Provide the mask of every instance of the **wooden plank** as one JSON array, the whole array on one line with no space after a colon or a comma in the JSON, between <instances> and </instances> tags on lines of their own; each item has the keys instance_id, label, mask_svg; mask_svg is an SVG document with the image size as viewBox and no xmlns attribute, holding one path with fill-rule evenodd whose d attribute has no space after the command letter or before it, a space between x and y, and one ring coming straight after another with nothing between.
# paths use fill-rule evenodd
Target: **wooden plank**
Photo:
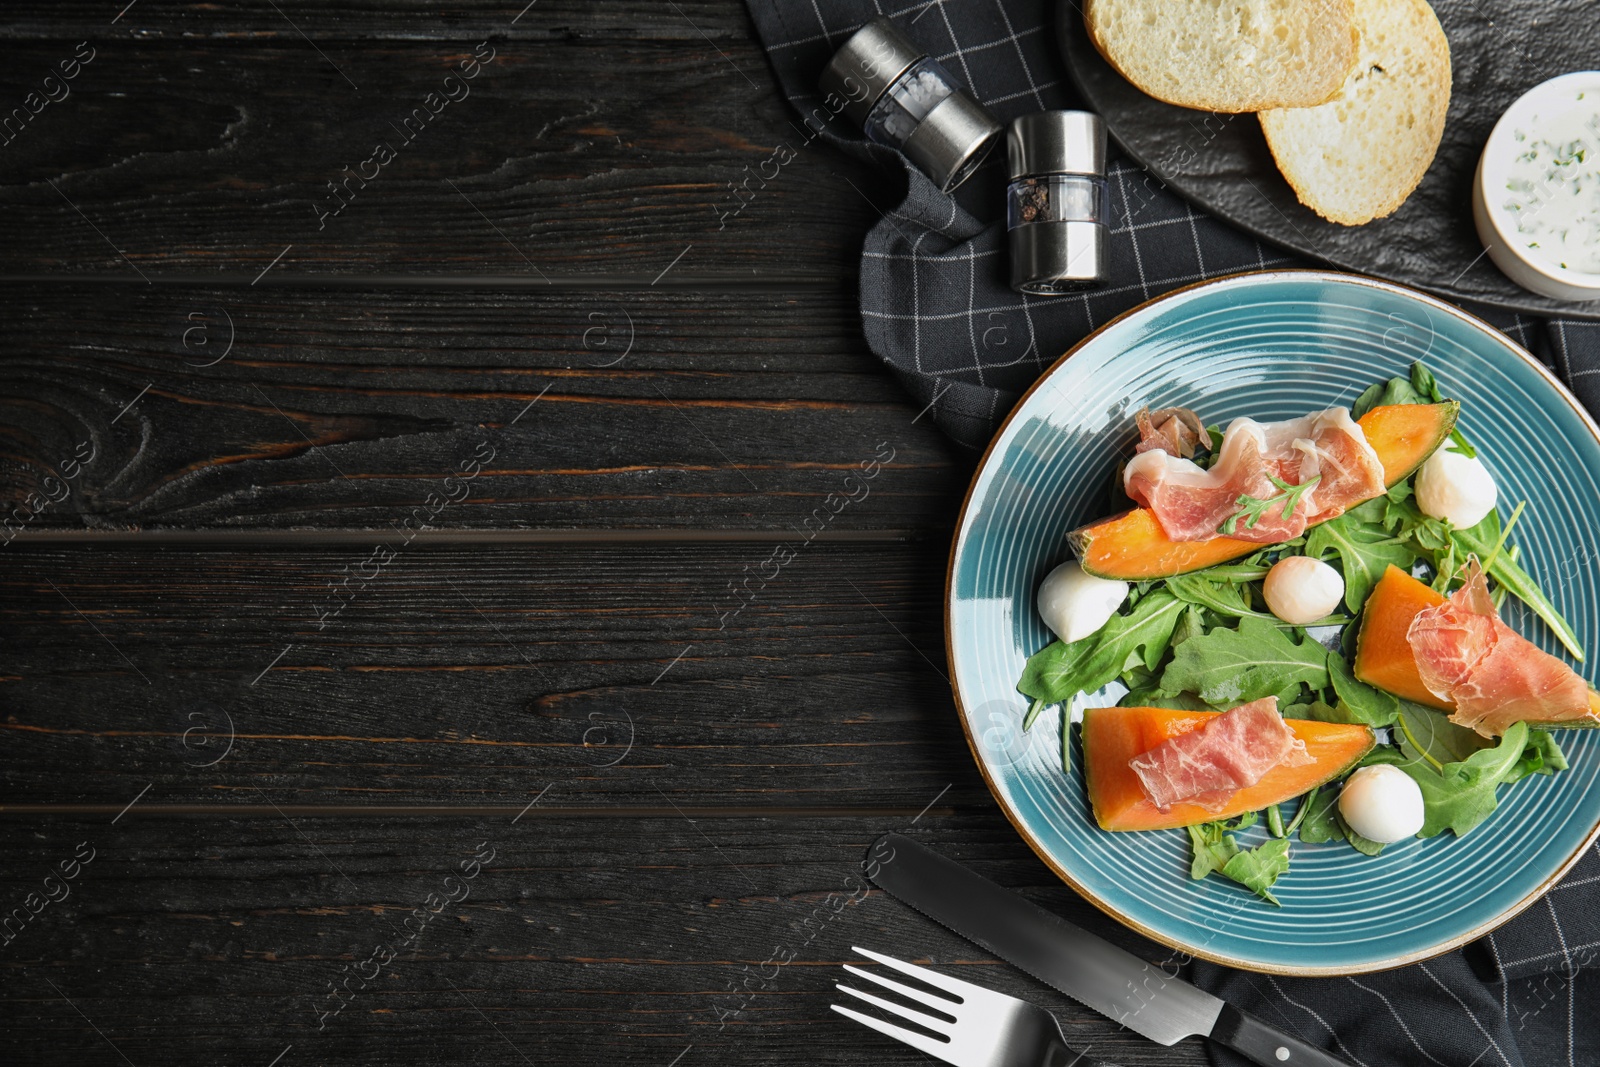
<instances>
[{"instance_id":1,"label":"wooden plank","mask_svg":"<svg viewBox=\"0 0 1600 1067\"><path fill-rule=\"evenodd\" d=\"M491 454L461 498L429 519L434 528L463 530L700 529L794 531L835 492L860 498L831 517L830 531L949 527L972 460L950 445L864 346L853 301L843 294L636 292L492 294L449 291L429 294L32 286L16 289L0 329L0 499L12 510L0 542L19 530L393 529L465 464ZM864 463L881 467L865 490L845 480Z\"/></svg>"},{"instance_id":2,"label":"wooden plank","mask_svg":"<svg viewBox=\"0 0 1600 1067\"><path fill-rule=\"evenodd\" d=\"M891 806L915 813L947 786L943 805L987 804L987 796L953 707L941 648L945 543L801 545L786 566L771 545L413 546L369 567L367 547L197 550L12 546L0 571L1 737L8 804L96 803L115 811L148 786L150 804L408 804L519 805L548 788L547 803L573 808L688 806L762 808ZM1056 739L1041 727L1029 741L1053 750Z\"/></svg>"},{"instance_id":3,"label":"wooden plank","mask_svg":"<svg viewBox=\"0 0 1600 1067\"><path fill-rule=\"evenodd\" d=\"M109 4L89 0L21 0L6 4L0 34L12 39L60 39L85 36L137 36L143 39L239 39L303 41L301 33L320 42L378 40L451 40L475 32L516 40L576 35L625 38L748 40L753 34L743 0L677 0L669 5L652 0L612 0L599 4L584 0L497 0L457 0L444 10L433 0L239 0L220 10L211 0L170 0Z\"/></svg>"},{"instance_id":4,"label":"wooden plank","mask_svg":"<svg viewBox=\"0 0 1600 1067\"><path fill-rule=\"evenodd\" d=\"M251 280L267 270L292 274L371 272L505 274L553 284L601 276L645 285L657 278L853 278L863 233L894 195L892 181L817 140L781 98L759 45L750 39L641 39L568 31L509 41L464 26L448 41L382 40L335 46L336 60L304 39L182 40L7 41L0 73L0 117L13 121L0 140L6 162L0 200L9 238L0 254L0 274L103 274L140 284L177 272ZM62 62L77 76L60 84Z\"/></svg>"},{"instance_id":5,"label":"wooden plank","mask_svg":"<svg viewBox=\"0 0 1600 1067\"><path fill-rule=\"evenodd\" d=\"M880 832L908 828L906 819L803 820L650 818L594 821L426 820L352 824L336 820L141 819L136 810L121 821L0 821L8 861L0 883L7 907L18 906L86 842L93 856L0 954L11 1055L29 1064L216 1062L282 1064L474 1063L523 1067L528 1063L740 1064L921 1063L927 1060L828 1011L853 944L896 953L1039 1004L1056 1013L1072 1043L1128 1067L1205 1063L1198 1041L1167 1049L1145 1041L999 962L860 881L860 858ZM920 821L911 831L975 869L1161 963L1172 953L1124 933L1053 878L997 813Z\"/></svg>"}]
</instances>

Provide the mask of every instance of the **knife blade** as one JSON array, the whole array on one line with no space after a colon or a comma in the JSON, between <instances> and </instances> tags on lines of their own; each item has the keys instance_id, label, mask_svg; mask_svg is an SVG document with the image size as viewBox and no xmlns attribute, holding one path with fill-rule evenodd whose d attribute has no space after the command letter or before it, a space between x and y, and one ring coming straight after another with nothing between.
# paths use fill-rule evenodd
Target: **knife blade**
<instances>
[{"instance_id":1,"label":"knife blade","mask_svg":"<svg viewBox=\"0 0 1600 1067\"><path fill-rule=\"evenodd\" d=\"M1346 1062L1281 1031L1021 897L903 835L888 832L870 847L865 864L867 877L891 895L1037 979L1132 1030L1165 1046L1191 1036L1210 1037L1266 1067L1349 1067Z\"/></svg>"}]
</instances>

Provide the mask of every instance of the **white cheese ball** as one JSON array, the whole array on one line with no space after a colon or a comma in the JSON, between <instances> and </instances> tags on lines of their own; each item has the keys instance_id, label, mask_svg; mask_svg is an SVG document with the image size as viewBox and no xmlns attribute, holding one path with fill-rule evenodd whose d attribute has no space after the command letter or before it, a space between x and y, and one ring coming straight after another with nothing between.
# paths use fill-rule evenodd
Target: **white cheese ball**
<instances>
[{"instance_id":1,"label":"white cheese ball","mask_svg":"<svg viewBox=\"0 0 1600 1067\"><path fill-rule=\"evenodd\" d=\"M1103 628L1127 597L1130 586L1126 581L1105 579L1089 574L1076 561L1069 561L1054 568L1040 586L1037 599L1039 613L1045 623L1062 641L1070 643L1091 635Z\"/></svg>"},{"instance_id":2,"label":"white cheese ball","mask_svg":"<svg viewBox=\"0 0 1600 1067\"><path fill-rule=\"evenodd\" d=\"M1276 563L1269 571L1263 583L1263 594L1272 613L1283 621L1295 625L1307 625L1332 614L1338 607L1345 593L1344 581L1338 571L1326 563L1306 556L1289 556Z\"/></svg>"},{"instance_id":3,"label":"white cheese ball","mask_svg":"<svg viewBox=\"0 0 1600 1067\"><path fill-rule=\"evenodd\" d=\"M1388 844L1412 837L1421 830L1424 822L1424 805L1422 793L1416 782L1397 766L1377 764L1360 768L1346 780L1339 799L1339 810L1346 823L1357 833L1373 841Z\"/></svg>"},{"instance_id":4,"label":"white cheese ball","mask_svg":"<svg viewBox=\"0 0 1600 1067\"><path fill-rule=\"evenodd\" d=\"M1496 482L1480 458L1466 456L1453 450L1451 443L1447 442L1430 456L1419 469L1414 485L1416 503L1425 514L1434 518L1448 521L1457 528L1473 528L1495 509L1498 497Z\"/></svg>"}]
</instances>

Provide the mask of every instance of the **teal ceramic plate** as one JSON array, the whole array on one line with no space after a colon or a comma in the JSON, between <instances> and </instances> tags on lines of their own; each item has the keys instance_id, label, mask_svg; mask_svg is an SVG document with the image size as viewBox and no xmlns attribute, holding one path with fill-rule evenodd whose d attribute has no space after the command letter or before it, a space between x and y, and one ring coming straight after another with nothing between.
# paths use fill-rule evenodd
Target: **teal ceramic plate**
<instances>
[{"instance_id":1,"label":"teal ceramic plate","mask_svg":"<svg viewBox=\"0 0 1600 1067\"><path fill-rule=\"evenodd\" d=\"M1301 975L1362 973L1422 960L1482 935L1536 900L1575 861L1600 826L1600 730L1561 733L1571 768L1503 790L1498 812L1468 836L1405 841L1369 859L1340 844L1294 845L1292 869L1274 887L1283 907L1275 909L1221 878L1190 881L1185 831L1107 834L1091 818L1078 769L1062 774L1060 715L1048 711L1025 736L1017 732L1027 701L1014 689L1025 659L1052 639L1034 610L1034 590L1051 567L1070 556L1063 534L1110 511L1112 472L1134 445L1133 415L1140 407L1190 406L1209 423L1244 416L1273 421L1352 401L1361 389L1422 359L1436 372L1445 393L1463 403L1461 426L1497 477L1504 515L1517 500L1529 502L1514 536L1530 572L1539 579L1592 653L1582 672L1592 683L1600 656L1600 432L1562 386L1531 356L1485 324L1436 299L1397 286L1337 273L1288 271L1234 276L1167 295L1105 326L1057 363L1024 398L994 440L972 483L955 536L947 594L947 639L955 693L971 745L995 796L1025 839L1061 877L1109 915L1182 953L1256 971ZM1563 655L1553 637L1527 612L1509 609L1507 620L1551 653Z\"/></svg>"}]
</instances>

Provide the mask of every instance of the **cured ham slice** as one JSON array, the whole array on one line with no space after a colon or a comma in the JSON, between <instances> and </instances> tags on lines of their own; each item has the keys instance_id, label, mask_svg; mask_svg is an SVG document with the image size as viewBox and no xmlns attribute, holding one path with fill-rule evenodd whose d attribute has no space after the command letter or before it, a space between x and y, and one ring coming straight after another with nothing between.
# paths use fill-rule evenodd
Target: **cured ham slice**
<instances>
[{"instance_id":1,"label":"cured ham slice","mask_svg":"<svg viewBox=\"0 0 1600 1067\"><path fill-rule=\"evenodd\" d=\"M1567 664L1538 648L1500 620L1490 597L1482 568L1474 556L1468 563L1466 584L1441 604L1419 611L1412 620L1406 635L1422 681L1430 692L1455 706L1449 720L1488 737L1497 737L1518 720L1549 724L1587 725L1576 720L1593 720L1588 685Z\"/></svg>"},{"instance_id":2,"label":"cured ham slice","mask_svg":"<svg viewBox=\"0 0 1600 1067\"><path fill-rule=\"evenodd\" d=\"M1339 515L1350 506L1385 492L1383 464L1346 408L1339 407L1278 423L1263 424L1247 418L1236 419L1227 429L1215 462L1208 470L1160 444L1165 434L1147 431L1142 419L1140 450L1124 471L1124 486L1129 496L1150 509L1167 538L1174 541L1203 541L1222 533L1240 540L1271 544L1299 536L1311 524ZM1281 498L1254 515L1229 521L1241 512L1241 499L1269 500ZM1308 486L1291 498L1284 487Z\"/></svg>"},{"instance_id":3,"label":"cured ham slice","mask_svg":"<svg viewBox=\"0 0 1600 1067\"><path fill-rule=\"evenodd\" d=\"M1142 438L1135 450L1140 453L1159 448L1172 455L1187 459L1194 455L1198 447L1212 448L1211 435L1197 414L1187 408L1168 408L1153 413L1144 407L1135 417Z\"/></svg>"},{"instance_id":4,"label":"cured ham slice","mask_svg":"<svg viewBox=\"0 0 1600 1067\"><path fill-rule=\"evenodd\" d=\"M1278 713L1276 697L1268 697L1235 707L1199 728L1171 738L1128 761L1150 801L1163 813L1179 802L1193 802L1212 810L1220 810L1235 793L1260 781L1271 769L1280 765L1301 766L1314 762L1302 741L1295 737Z\"/></svg>"}]
</instances>

